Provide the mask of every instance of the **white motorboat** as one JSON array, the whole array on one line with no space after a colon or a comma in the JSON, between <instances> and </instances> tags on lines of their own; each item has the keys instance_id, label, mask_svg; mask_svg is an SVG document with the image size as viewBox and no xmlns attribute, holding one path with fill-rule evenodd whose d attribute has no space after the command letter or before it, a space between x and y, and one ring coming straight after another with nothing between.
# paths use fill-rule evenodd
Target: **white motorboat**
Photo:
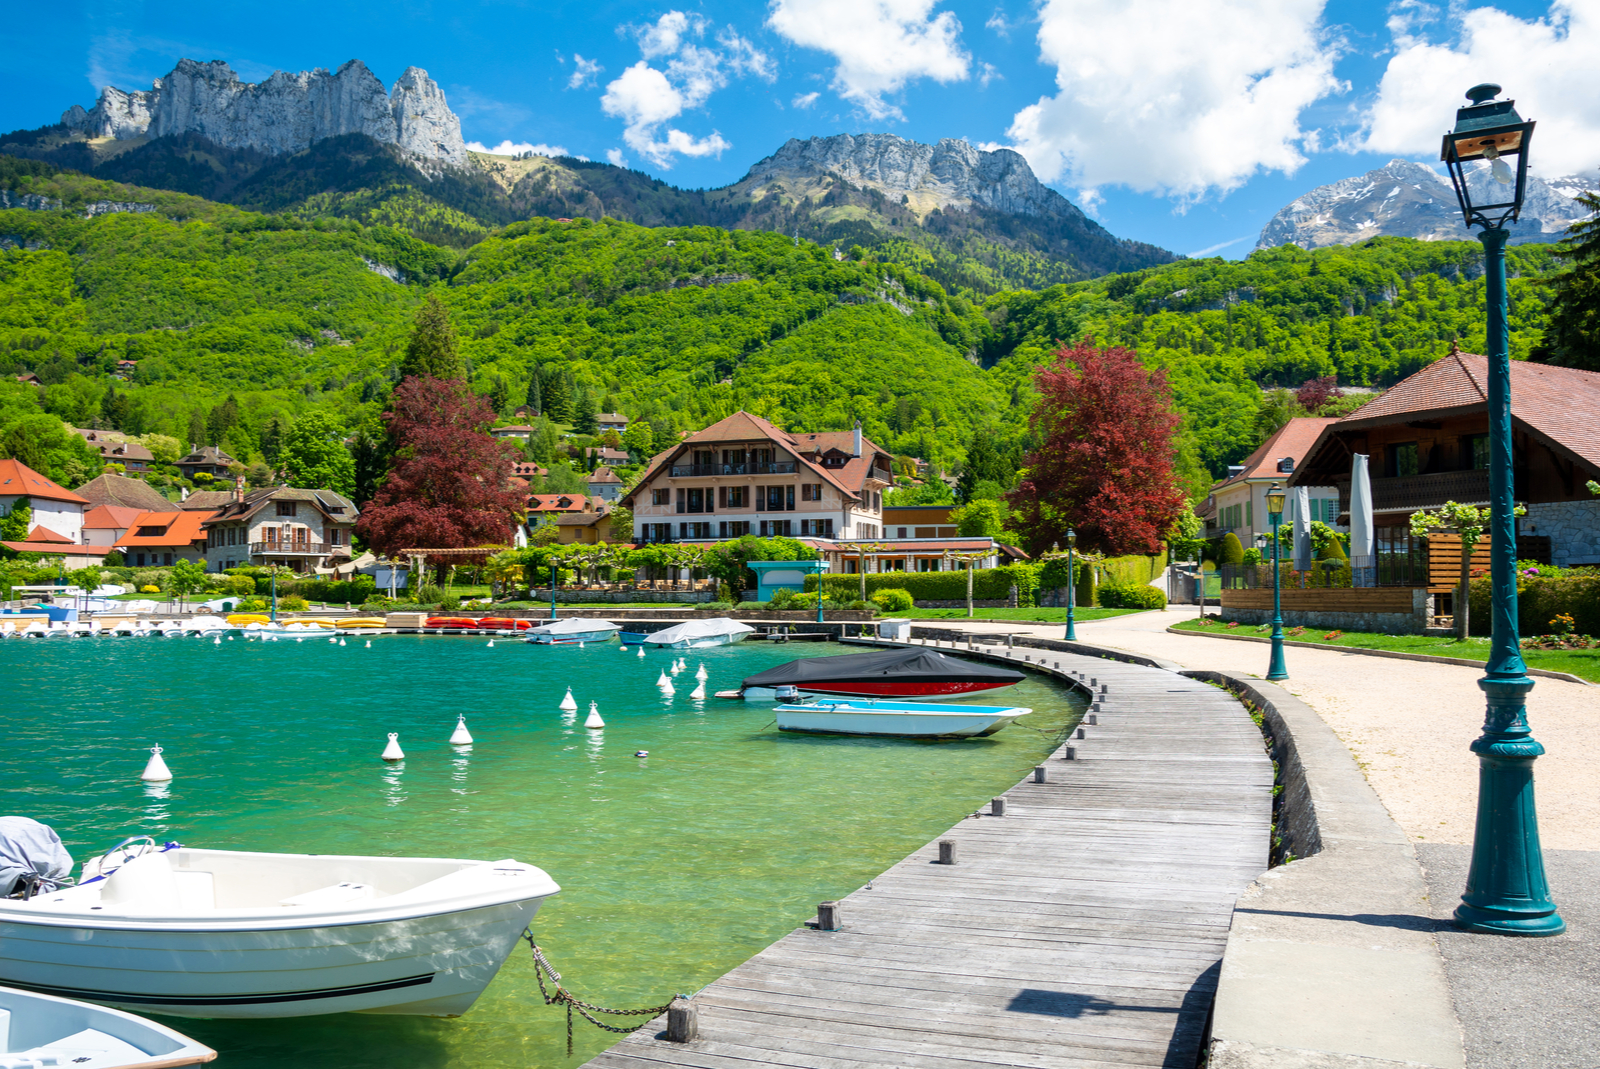
<instances>
[{"instance_id":1,"label":"white motorboat","mask_svg":"<svg viewBox=\"0 0 1600 1069\"><path fill-rule=\"evenodd\" d=\"M224 619L214 615L200 615L183 622L182 629L186 635L193 635L203 638L215 637L235 629Z\"/></svg>"},{"instance_id":2,"label":"white motorboat","mask_svg":"<svg viewBox=\"0 0 1600 1069\"><path fill-rule=\"evenodd\" d=\"M205 1063L217 1058L215 1051L174 1030L125 1011L92 1005L81 1001L0 986L0 1069L35 1069L58 1066L73 1069L161 1069Z\"/></svg>"},{"instance_id":3,"label":"white motorboat","mask_svg":"<svg viewBox=\"0 0 1600 1069\"><path fill-rule=\"evenodd\" d=\"M270 1018L351 1012L456 1016L467 1011L496 973L545 899L560 889L541 869L513 861L294 854L160 847L146 839L85 863L82 882L25 899L0 899L0 982L137 1011L207 1018Z\"/></svg>"},{"instance_id":4,"label":"white motorboat","mask_svg":"<svg viewBox=\"0 0 1600 1069\"><path fill-rule=\"evenodd\" d=\"M147 624L146 634L153 637L182 636L181 626L177 620L154 620Z\"/></svg>"},{"instance_id":5,"label":"white motorboat","mask_svg":"<svg viewBox=\"0 0 1600 1069\"><path fill-rule=\"evenodd\" d=\"M741 642L755 629L730 618L712 618L714 619L689 621L652 633L622 633L622 642L629 645L648 645L662 648L683 649L702 648Z\"/></svg>"},{"instance_id":6,"label":"white motorboat","mask_svg":"<svg viewBox=\"0 0 1600 1069\"><path fill-rule=\"evenodd\" d=\"M559 644L594 643L610 641L620 630L620 625L601 619L581 619L576 617L555 620L547 624L534 627L522 633L526 642L536 644Z\"/></svg>"},{"instance_id":7,"label":"white motorboat","mask_svg":"<svg viewBox=\"0 0 1600 1069\"><path fill-rule=\"evenodd\" d=\"M871 701L867 700L831 701L824 700L813 703L779 704L774 709L778 728L787 731L821 734L934 738L961 738L986 736L1001 730L1017 718L1032 712L1031 708L912 702Z\"/></svg>"}]
</instances>

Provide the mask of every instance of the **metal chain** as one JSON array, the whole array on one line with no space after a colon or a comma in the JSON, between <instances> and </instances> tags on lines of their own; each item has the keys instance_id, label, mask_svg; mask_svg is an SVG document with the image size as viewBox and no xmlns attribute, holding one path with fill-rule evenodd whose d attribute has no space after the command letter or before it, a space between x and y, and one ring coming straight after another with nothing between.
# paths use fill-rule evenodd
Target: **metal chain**
<instances>
[{"instance_id":1,"label":"metal chain","mask_svg":"<svg viewBox=\"0 0 1600 1069\"><path fill-rule=\"evenodd\" d=\"M630 1034L669 1009L670 1004L649 1008L628 1010L609 1008L582 1001L574 996L561 985L561 976L550 964L535 941L531 929L526 929L520 937L530 945L535 965L535 975L545 1005L562 1003L566 1010L567 1055L571 1058L573 1050L573 1010L599 1029L618 1034ZM589 1011L614 1016L642 1016L647 1019L631 1027L618 1027L607 1024L593 1017ZM555 989L553 996L546 987L545 978L547 972Z\"/></svg>"}]
</instances>

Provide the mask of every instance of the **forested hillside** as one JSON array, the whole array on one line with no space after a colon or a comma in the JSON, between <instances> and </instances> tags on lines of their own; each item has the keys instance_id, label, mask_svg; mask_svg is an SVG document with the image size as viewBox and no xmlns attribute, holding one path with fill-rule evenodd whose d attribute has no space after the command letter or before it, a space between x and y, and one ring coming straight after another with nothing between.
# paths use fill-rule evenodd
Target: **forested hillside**
<instances>
[{"instance_id":1,"label":"forested hillside","mask_svg":"<svg viewBox=\"0 0 1600 1069\"><path fill-rule=\"evenodd\" d=\"M1387 239L1307 253L1293 246L1256 253L1245 262L1189 261L1036 291L952 294L928 276L864 252L837 260L833 248L768 232L541 219L501 227L460 253L423 242L398 228L339 219L259 214L181 194L129 187L0 156L0 190L47 210L0 210L0 373L38 375L37 403L63 420L192 440L191 429L233 397L223 445L242 459L254 459L275 419L320 410L350 430L374 417L393 382L417 306L428 291L440 294L461 337L473 384L506 416L529 396L531 379L562 383L565 406L620 411L669 431L694 429L742 407L797 431L846 428L856 418L879 444L958 470L974 441L1004 452L1025 442L1032 370L1057 344L1086 336L1131 347L1168 371L1187 424L1183 446L1191 486L1254 448L1263 388L1334 374L1342 386L1385 387L1448 350L1451 339L1481 351L1484 316L1480 245ZM1523 357L1539 344L1546 317L1549 246L1510 249L1514 352Z\"/></svg>"}]
</instances>

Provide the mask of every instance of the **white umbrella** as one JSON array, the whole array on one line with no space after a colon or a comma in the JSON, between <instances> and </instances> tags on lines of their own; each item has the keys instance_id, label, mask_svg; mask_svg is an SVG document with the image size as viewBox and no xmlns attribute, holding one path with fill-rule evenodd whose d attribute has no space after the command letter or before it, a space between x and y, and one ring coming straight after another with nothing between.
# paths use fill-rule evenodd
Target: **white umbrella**
<instances>
[{"instance_id":1,"label":"white umbrella","mask_svg":"<svg viewBox=\"0 0 1600 1069\"><path fill-rule=\"evenodd\" d=\"M1375 576L1374 538L1372 496L1367 454L1353 454L1350 502L1350 559L1352 570L1352 585L1356 587L1371 587L1376 585Z\"/></svg>"},{"instance_id":2,"label":"white umbrella","mask_svg":"<svg viewBox=\"0 0 1600 1069\"><path fill-rule=\"evenodd\" d=\"M1310 572L1312 565L1312 542L1310 534L1309 503L1308 487L1293 487L1290 503L1292 522L1294 558L1294 569L1300 573Z\"/></svg>"}]
</instances>

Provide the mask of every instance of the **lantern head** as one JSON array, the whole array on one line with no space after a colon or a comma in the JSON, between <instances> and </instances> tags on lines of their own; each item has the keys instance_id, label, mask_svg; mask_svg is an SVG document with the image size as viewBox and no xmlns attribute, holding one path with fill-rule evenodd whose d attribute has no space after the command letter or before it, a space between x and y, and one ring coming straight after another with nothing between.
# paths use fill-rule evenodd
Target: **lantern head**
<instances>
[{"instance_id":1,"label":"lantern head","mask_svg":"<svg viewBox=\"0 0 1600 1069\"><path fill-rule=\"evenodd\" d=\"M1475 86L1465 94L1472 103L1458 110L1455 128L1443 136L1441 159L1447 166L1466 224L1496 229L1518 219L1525 195L1529 146L1535 122L1522 120L1514 107L1514 101L1492 99L1502 90L1499 85L1488 83Z\"/></svg>"}]
</instances>

